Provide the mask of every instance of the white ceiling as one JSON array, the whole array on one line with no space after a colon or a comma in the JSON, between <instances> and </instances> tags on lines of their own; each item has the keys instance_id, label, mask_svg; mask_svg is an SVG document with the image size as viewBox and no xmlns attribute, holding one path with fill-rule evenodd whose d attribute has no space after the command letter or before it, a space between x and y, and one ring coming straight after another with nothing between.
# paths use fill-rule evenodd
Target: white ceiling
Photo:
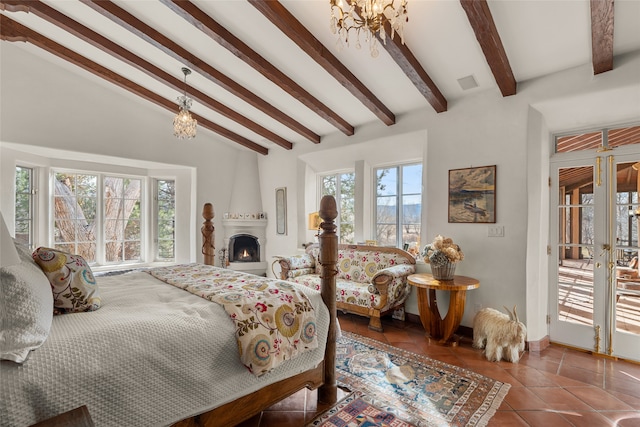
<instances>
[{"instance_id":1,"label":"white ceiling","mask_svg":"<svg viewBox=\"0 0 640 427\"><path fill-rule=\"evenodd\" d=\"M518 83L591 62L591 21L589 0L489 0L488 4L515 78ZM453 108L456 100L479 91L501 92L459 0L408 0L409 21L404 32L405 43ZM244 0L201 0L194 3L203 11L345 120L355 128L379 119L345 88L248 2ZM272 105L322 137L338 131L334 126L160 2L153 0L119 0L114 3L171 39ZM396 116L422 109L436 113L387 52L381 48L378 58L372 58L366 45L358 51L353 45L337 50L336 37L329 29L330 8L328 0L284 0L280 2L292 14ZM81 24L90 28L182 81L181 67L185 65L78 0L55 1L47 0L46 4ZM181 93L32 13L5 11L1 13L16 21L173 102ZM313 144L309 140L194 71L187 79L188 84L294 144ZM614 4L614 57L640 49L640 0L616 0ZM242 125L217 113L194 100L193 112L271 150L283 149ZM457 80L470 75L474 77L479 86L463 92ZM71 70L86 75L86 71L69 64ZM54 56L46 51L43 55L53 60ZM40 49L25 46L32 52Z\"/></svg>"}]
</instances>

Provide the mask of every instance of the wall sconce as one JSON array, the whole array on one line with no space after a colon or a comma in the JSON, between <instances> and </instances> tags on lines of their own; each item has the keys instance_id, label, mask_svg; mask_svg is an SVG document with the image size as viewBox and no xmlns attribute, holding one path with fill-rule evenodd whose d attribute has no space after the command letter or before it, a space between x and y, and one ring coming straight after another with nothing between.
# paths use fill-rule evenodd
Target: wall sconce
<instances>
[{"instance_id":1,"label":"wall sconce","mask_svg":"<svg viewBox=\"0 0 640 427\"><path fill-rule=\"evenodd\" d=\"M315 212L308 214L308 229L311 230L318 230L320 227L321 222L322 222L319 215L319 212Z\"/></svg>"}]
</instances>

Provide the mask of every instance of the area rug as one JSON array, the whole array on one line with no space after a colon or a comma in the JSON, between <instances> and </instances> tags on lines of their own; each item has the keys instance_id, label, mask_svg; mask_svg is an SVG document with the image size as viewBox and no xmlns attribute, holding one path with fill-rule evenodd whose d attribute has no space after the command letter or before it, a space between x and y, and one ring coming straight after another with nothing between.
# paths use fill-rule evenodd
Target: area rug
<instances>
[{"instance_id":1,"label":"area rug","mask_svg":"<svg viewBox=\"0 0 640 427\"><path fill-rule=\"evenodd\" d=\"M337 379L340 386L360 393L356 396L364 402L379 410L384 411L396 417L396 421L406 422L397 426L431 427L436 426L486 426L508 392L510 385L483 376L466 369L441 362L422 355L406 351L353 333L343 332L337 344ZM386 424L324 424L328 426L382 426Z\"/></svg>"},{"instance_id":2,"label":"area rug","mask_svg":"<svg viewBox=\"0 0 640 427\"><path fill-rule=\"evenodd\" d=\"M375 407L364 399L362 392L357 391L348 395L331 408L315 418L312 422L308 424L308 427L417 427L400 419L395 415L380 408Z\"/></svg>"}]
</instances>

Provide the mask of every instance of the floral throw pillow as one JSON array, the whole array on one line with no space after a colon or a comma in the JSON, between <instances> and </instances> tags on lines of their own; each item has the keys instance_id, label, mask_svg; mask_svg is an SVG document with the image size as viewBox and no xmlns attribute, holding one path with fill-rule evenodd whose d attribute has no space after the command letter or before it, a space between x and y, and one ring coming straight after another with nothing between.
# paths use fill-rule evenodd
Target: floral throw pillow
<instances>
[{"instance_id":1,"label":"floral throw pillow","mask_svg":"<svg viewBox=\"0 0 640 427\"><path fill-rule=\"evenodd\" d=\"M96 280L90 268L84 259L79 255L74 255L54 249L39 246L33 253L33 257L49 280L53 292L54 304L54 314L93 311L98 309L101 304Z\"/></svg>"}]
</instances>

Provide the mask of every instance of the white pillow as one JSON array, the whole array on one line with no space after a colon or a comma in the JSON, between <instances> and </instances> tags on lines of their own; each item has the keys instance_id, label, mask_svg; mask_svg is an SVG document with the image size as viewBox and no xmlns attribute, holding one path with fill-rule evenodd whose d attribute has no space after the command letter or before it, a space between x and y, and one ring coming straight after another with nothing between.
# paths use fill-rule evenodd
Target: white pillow
<instances>
[{"instance_id":1,"label":"white pillow","mask_svg":"<svg viewBox=\"0 0 640 427\"><path fill-rule=\"evenodd\" d=\"M53 318L53 297L49 281L37 264L33 260L29 249L16 243L21 262L16 265L0 268L0 359L21 363L26 360L30 352L43 344L48 336Z\"/></svg>"}]
</instances>

